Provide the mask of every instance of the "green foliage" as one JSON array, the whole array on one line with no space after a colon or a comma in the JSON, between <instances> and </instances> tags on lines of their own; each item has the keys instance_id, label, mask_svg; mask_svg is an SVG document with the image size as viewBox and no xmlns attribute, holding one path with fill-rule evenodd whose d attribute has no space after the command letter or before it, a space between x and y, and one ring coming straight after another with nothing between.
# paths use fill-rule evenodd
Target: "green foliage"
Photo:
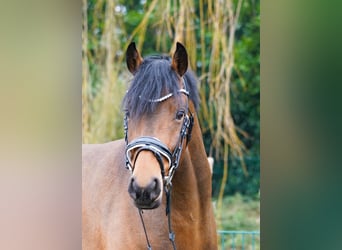
<instances>
[{"instance_id":1,"label":"green foliage","mask_svg":"<svg viewBox=\"0 0 342 250\"><path fill-rule=\"evenodd\" d=\"M260 26L259 3L255 3L252 5L248 0L244 2L245 9L242 9L241 18L241 24L237 32L237 41L235 45L235 69L234 74L235 84L232 85L232 111L234 119L239 128L248 133L248 137L243 139L246 146L251 152L255 156L259 155L260 133L260 66Z\"/></svg>"},{"instance_id":2,"label":"green foliage","mask_svg":"<svg viewBox=\"0 0 342 250\"><path fill-rule=\"evenodd\" d=\"M240 16L238 28L236 31L236 40L234 49L235 63L232 77L231 94L231 110L235 124L242 133L242 139L247 150L245 153L244 158L248 172L248 177L243 172L240 161L237 157L229 157L228 164L228 180L225 189L225 194L232 194L236 192L249 195L254 195L258 193L260 188L260 159L259 155L260 147L260 52L260 26L259 1L244 1ZM213 195L217 197L221 182L223 159L220 159L215 162L213 177ZM204 125L204 141L208 152L212 141L209 131L205 130L208 125L208 121L201 120L201 124ZM209 31L206 35L209 41L212 34ZM213 155L216 155L214 150Z\"/></svg>"},{"instance_id":3,"label":"green foliage","mask_svg":"<svg viewBox=\"0 0 342 250\"><path fill-rule=\"evenodd\" d=\"M234 194L234 193L238 192L244 195L249 195L254 196L259 192L260 184L260 158L256 156L254 157L249 157L247 156L243 159L245 160L248 172L248 176L245 176L241 167L240 168L240 163L239 159L233 158L229 159L228 168L228 185L225 186L225 194L230 195ZM213 173L213 180L220 180L222 173L222 168L215 167ZM213 194L215 198L218 194L220 186L220 181L213 181ZM220 162L215 166L223 164L224 163Z\"/></svg>"}]
</instances>

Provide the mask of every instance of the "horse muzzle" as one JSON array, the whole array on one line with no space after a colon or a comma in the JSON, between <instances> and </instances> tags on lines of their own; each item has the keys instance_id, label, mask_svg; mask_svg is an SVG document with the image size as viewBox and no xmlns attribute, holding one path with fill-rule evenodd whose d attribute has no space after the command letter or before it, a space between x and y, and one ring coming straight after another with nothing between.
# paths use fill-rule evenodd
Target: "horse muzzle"
<instances>
[{"instance_id":1,"label":"horse muzzle","mask_svg":"<svg viewBox=\"0 0 342 250\"><path fill-rule=\"evenodd\" d=\"M156 178L152 179L152 181L145 186L143 187L138 184L138 183L133 176L129 185L128 190L130 196L133 200L136 207L140 209L152 209L156 208L161 204L162 194L162 187L160 181Z\"/></svg>"},{"instance_id":2,"label":"horse muzzle","mask_svg":"<svg viewBox=\"0 0 342 250\"><path fill-rule=\"evenodd\" d=\"M158 207L161 203L163 187L164 183L165 171L163 159L165 158L168 164L171 165L172 154L164 144L159 140L157 138L144 136L137 139L128 144L126 148L126 166L131 170L132 174L131 180L129 184L128 191L136 206L141 209L152 209ZM158 164L158 172L156 172L156 167ZM135 160L132 162L132 157Z\"/></svg>"}]
</instances>

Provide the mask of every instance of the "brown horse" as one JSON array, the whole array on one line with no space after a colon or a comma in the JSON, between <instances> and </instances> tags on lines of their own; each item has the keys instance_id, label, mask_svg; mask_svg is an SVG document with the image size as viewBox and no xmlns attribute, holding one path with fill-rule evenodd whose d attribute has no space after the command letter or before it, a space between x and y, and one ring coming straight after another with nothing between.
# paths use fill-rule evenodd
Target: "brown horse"
<instances>
[{"instance_id":1,"label":"brown horse","mask_svg":"<svg viewBox=\"0 0 342 250\"><path fill-rule=\"evenodd\" d=\"M153 56L142 59L133 42L127 49L126 57L128 69L133 75L133 80L122 103L125 113L125 139L115 141L104 144L84 145L82 149L83 180L82 185L82 239L83 249L146 249L149 245L154 249L197 249L217 249L217 234L211 200L211 174L196 113L199 101L196 79L188 69L188 58L186 50L179 42L172 58L164 56Z\"/></svg>"}]
</instances>

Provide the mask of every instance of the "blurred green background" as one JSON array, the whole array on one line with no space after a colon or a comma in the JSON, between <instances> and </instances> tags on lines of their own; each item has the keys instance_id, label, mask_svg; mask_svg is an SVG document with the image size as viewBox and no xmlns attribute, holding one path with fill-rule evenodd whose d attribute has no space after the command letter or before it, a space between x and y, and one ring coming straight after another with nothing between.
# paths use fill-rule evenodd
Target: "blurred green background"
<instances>
[{"instance_id":1,"label":"blurred green background","mask_svg":"<svg viewBox=\"0 0 342 250\"><path fill-rule=\"evenodd\" d=\"M83 0L82 53L82 143L101 143L123 137L123 120L121 102L131 78L125 63L125 50L130 42L135 41L142 56L160 53L169 54L173 52L176 41L182 42L188 50L191 69L198 75L201 101L199 112L200 123L207 154L215 159L213 171L213 195L219 227L226 229L244 229L252 230L259 229L259 217L260 159L259 154L260 144L260 1L250 0L246 1L236 0L191 0L179 1L133 0L126 1L118 0ZM239 222L230 214L232 210L240 211Z\"/></svg>"}]
</instances>

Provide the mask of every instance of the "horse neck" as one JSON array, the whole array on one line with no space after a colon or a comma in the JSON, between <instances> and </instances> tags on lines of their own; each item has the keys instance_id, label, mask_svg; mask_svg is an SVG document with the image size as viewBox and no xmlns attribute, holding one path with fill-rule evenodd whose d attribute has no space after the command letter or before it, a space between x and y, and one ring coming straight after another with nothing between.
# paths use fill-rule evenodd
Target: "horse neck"
<instances>
[{"instance_id":1,"label":"horse neck","mask_svg":"<svg viewBox=\"0 0 342 250\"><path fill-rule=\"evenodd\" d=\"M192 130L192 137L188 144L187 148L182 153L180 164L174 175L172 194L172 202L171 204L173 227L178 239L179 249L189 249L189 245L193 246L193 249L217 249L216 238L216 227L211 198L211 173L205 149L199 124L194 107L191 102L189 108L194 116L194 124Z\"/></svg>"}]
</instances>

